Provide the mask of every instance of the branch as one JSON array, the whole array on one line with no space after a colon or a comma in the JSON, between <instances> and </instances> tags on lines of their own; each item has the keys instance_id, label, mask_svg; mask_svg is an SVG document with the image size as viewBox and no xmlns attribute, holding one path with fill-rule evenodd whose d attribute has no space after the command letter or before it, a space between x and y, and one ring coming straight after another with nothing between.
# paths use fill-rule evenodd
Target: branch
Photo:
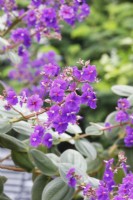
<instances>
[{"instance_id":1,"label":"branch","mask_svg":"<svg viewBox=\"0 0 133 200\"><path fill-rule=\"evenodd\" d=\"M15 171L21 172L25 172L25 170L24 169L13 166L0 165L1 170L2 169L5 169Z\"/></svg>"}]
</instances>

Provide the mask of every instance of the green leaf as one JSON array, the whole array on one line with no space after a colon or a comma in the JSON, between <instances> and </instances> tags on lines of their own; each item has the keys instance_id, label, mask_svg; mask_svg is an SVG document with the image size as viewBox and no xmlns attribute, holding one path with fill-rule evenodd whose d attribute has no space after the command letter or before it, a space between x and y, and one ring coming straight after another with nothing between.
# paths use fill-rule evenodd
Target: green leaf
<instances>
[{"instance_id":1,"label":"green leaf","mask_svg":"<svg viewBox=\"0 0 133 200\"><path fill-rule=\"evenodd\" d=\"M30 150L30 154L33 159L35 164L38 168L39 169L41 170L43 174L50 176L56 175L58 173L58 169L57 167L52 160L45 155L45 154L40 151L36 150L32 149L34 150Z\"/></svg>"},{"instance_id":2,"label":"green leaf","mask_svg":"<svg viewBox=\"0 0 133 200\"><path fill-rule=\"evenodd\" d=\"M53 163L57 166L60 164L60 159L56 154L52 153L50 153L46 154L47 157L51 159Z\"/></svg>"},{"instance_id":3,"label":"green leaf","mask_svg":"<svg viewBox=\"0 0 133 200\"><path fill-rule=\"evenodd\" d=\"M34 129L33 129L29 123L24 121L20 121L20 122L13 123L13 127L12 128L17 132L24 135L30 136Z\"/></svg>"},{"instance_id":4,"label":"green leaf","mask_svg":"<svg viewBox=\"0 0 133 200\"><path fill-rule=\"evenodd\" d=\"M75 150L70 149L68 150L67 150L61 154L60 161L62 163L69 163L75 166L76 166L83 171L86 171L87 169L87 164L85 159L84 158L79 152Z\"/></svg>"},{"instance_id":5,"label":"green leaf","mask_svg":"<svg viewBox=\"0 0 133 200\"><path fill-rule=\"evenodd\" d=\"M93 147L93 143L92 145L88 140L84 139L80 140L78 140L75 142L75 146L78 151L82 154L87 157L91 160L92 160L96 159L97 155L97 152L94 146Z\"/></svg>"},{"instance_id":6,"label":"green leaf","mask_svg":"<svg viewBox=\"0 0 133 200\"><path fill-rule=\"evenodd\" d=\"M4 134L0 134L0 144L1 146L6 148L9 149L22 152L27 152L27 147L24 143L17 139L9 135Z\"/></svg>"},{"instance_id":7,"label":"green leaf","mask_svg":"<svg viewBox=\"0 0 133 200\"><path fill-rule=\"evenodd\" d=\"M112 86L112 88L111 88L114 93L118 95L127 97L133 94L133 87L132 86L122 85L114 85L116 86Z\"/></svg>"},{"instance_id":8,"label":"green leaf","mask_svg":"<svg viewBox=\"0 0 133 200\"><path fill-rule=\"evenodd\" d=\"M78 134L82 133L82 131L80 127L76 124L73 124L69 123L66 131L72 134Z\"/></svg>"},{"instance_id":9,"label":"green leaf","mask_svg":"<svg viewBox=\"0 0 133 200\"><path fill-rule=\"evenodd\" d=\"M20 152L12 151L11 153L12 159L16 165L17 165L23 168L24 169L25 169L29 172L31 172L33 170L34 166L31 161L29 157L29 154L26 152Z\"/></svg>"},{"instance_id":10,"label":"green leaf","mask_svg":"<svg viewBox=\"0 0 133 200\"><path fill-rule=\"evenodd\" d=\"M75 190L71 188L66 185L61 178L57 178L53 180L50 183L46 184L48 185L44 188L42 196L42 200L71 200L73 196L74 191Z\"/></svg>"},{"instance_id":11,"label":"green leaf","mask_svg":"<svg viewBox=\"0 0 133 200\"><path fill-rule=\"evenodd\" d=\"M32 200L41 200L42 198L42 193L45 186L47 185L48 181L47 177L43 175L39 175L35 180L33 184L32 191Z\"/></svg>"},{"instance_id":12,"label":"green leaf","mask_svg":"<svg viewBox=\"0 0 133 200\"><path fill-rule=\"evenodd\" d=\"M92 126L88 126L85 130L85 133L88 135L96 135L96 136L104 134L103 133L103 131L99 130L103 127L101 126L97 125L99 126L94 125L90 125Z\"/></svg>"},{"instance_id":13,"label":"green leaf","mask_svg":"<svg viewBox=\"0 0 133 200\"><path fill-rule=\"evenodd\" d=\"M102 166L102 160L99 158L97 158L94 160L89 161L91 160L87 158L86 160L87 162L87 171L89 174L97 172Z\"/></svg>"},{"instance_id":14,"label":"green leaf","mask_svg":"<svg viewBox=\"0 0 133 200\"><path fill-rule=\"evenodd\" d=\"M109 130L105 131L104 132L106 137L107 137L112 140L113 139L117 136L118 136L120 130L122 130L118 127L115 127L117 128L113 128L110 132ZM115 119L116 113L118 112L115 111L111 113L110 113L105 120L105 124L107 122L111 124L111 125L115 125L118 124Z\"/></svg>"},{"instance_id":15,"label":"green leaf","mask_svg":"<svg viewBox=\"0 0 133 200\"><path fill-rule=\"evenodd\" d=\"M6 133L10 131L12 128L12 126L8 119L0 119L0 134Z\"/></svg>"},{"instance_id":16,"label":"green leaf","mask_svg":"<svg viewBox=\"0 0 133 200\"><path fill-rule=\"evenodd\" d=\"M0 195L0 200L11 200L8 196L3 193L3 194Z\"/></svg>"},{"instance_id":17,"label":"green leaf","mask_svg":"<svg viewBox=\"0 0 133 200\"><path fill-rule=\"evenodd\" d=\"M131 107L132 105L133 107L133 94L131 95L126 99L130 102Z\"/></svg>"},{"instance_id":18,"label":"green leaf","mask_svg":"<svg viewBox=\"0 0 133 200\"><path fill-rule=\"evenodd\" d=\"M6 177L2 176L0 176L0 196L3 192L4 186L3 186L7 179Z\"/></svg>"}]
</instances>

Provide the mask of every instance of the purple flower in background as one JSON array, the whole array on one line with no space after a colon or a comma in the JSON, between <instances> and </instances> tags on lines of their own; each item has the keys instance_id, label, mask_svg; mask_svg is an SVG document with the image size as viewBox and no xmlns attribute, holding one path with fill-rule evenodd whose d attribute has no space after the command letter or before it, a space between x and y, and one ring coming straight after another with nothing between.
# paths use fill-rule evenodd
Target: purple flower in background
<instances>
[{"instance_id":1,"label":"purple flower in background","mask_svg":"<svg viewBox=\"0 0 133 200\"><path fill-rule=\"evenodd\" d=\"M40 145L41 143L41 138L37 132L33 133L32 133L30 137L30 142L31 146L36 147Z\"/></svg>"},{"instance_id":2,"label":"purple flower in background","mask_svg":"<svg viewBox=\"0 0 133 200\"><path fill-rule=\"evenodd\" d=\"M27 14L26 19L29 26L35 26L37 18L36 20L36 14L34 10L29 10L29 12Z\"/></svg>"},{"instance_id":3,"label":"purple flower in background","mask_svg":"<svg viewBox=\"0 0 133 200\"><path fill-rule=\"evenodd\" d=\"M59 88L55 87L50 90L50 94L49 94L51 99L56 102L61 102L63 100L64 96L64 90L63 90Z\"/></svg>"},{"instance_id":4,"label":"purple flower in background","mask_svg":"<svg viewBox=\"0 0 133 200\"><path fill-rule=\"evenodd\" d=\"M33 5L35 5L37 7L41 5L42 1L43 0L32 0Z\"/></svg>"},{"instance_id":5,"label":"purple flower in background","mask_svg":"<svg viewBox=\"0 0 133 200\"><path fill-rule=\"evenodd\" d=\"M129 126L126 126L126 135L124 139L125 145L128 147L132 147L133 145L133 128Z\"/></svg>"},{"instance_id":6,"label":"purple flower in background","mask_svg":"<svg viewBox=\"0 0 133 200\"><path fill-rule=\"evenodd\" d=\"M86 67L83 69L82 80L92 82L96 81L97 75L96 67L94 66L88 65L90 66Z\"/></svg>"},{"instance_id":7,"label":"purple flower in background","mask_svg":"<svg viewBox=\"0 0 133 200\"><path fill-rule=\"evenodd\" d=\"M78 80L80 80L81 76L81 72L76 66L74 67L73 68L73 76Z\"/></svg>"},{"instance_id":8,"label":"purple flower in background","mask_svg":"<svg viewBox=\"0 0 133 200\"><path fill-rule=\"evenodd\" d=\"M8 103L8 104L15 105L18 103L18 99L16 94L13 90L9 90L8 92L7 90L7 94L6 99Z\"/></svg>"},{"instance_id":9,"label":"purple flower in background","mask_svg":"<svg viewBox=\"0 0 133 200\"><path fill-rule=\"evenodd\" d=\"M88 4L85 3L81 5L80 8L80 14L78 16L78 20L80 21L84 20L84 18L88 16L90 13L90 6L89 8Z\"/></svg>"},{"instance_id":10,"label":"purple flower in background","mask_svg":"<svg viewBox=\"0 0 133 200\"><path fill-rule=\"evenodd\" d=\"M118 100L117 104L118 108L122 110L126 110L130 108L130 103L126 98L122 98Z\"/></svg>"},{"instance_id":11,"label":"purple flower in background","mask_svg":"<svg viewBox=\"0 0 133 200\"><path fill-rule=\"evenodd\" d=\"M42 144L43 143L47 148L51 148L51 147L53 143L52 135L50 133L46 133L43 138Z\"/></svg>"},{"instance_id":12,"label":"purple flower in background","mask_svg":"<svg viewBox=\"0 0 133 200\"><path fill-rule=\"evenodd\" d=\"M68 181L68 185L71 187L75 188L75 187L77 183L77 181L75 177L74 178L75 174L75 168L71 168L66 175L66 177Z\"/></svg>"},{"instance_id":13,"label":"purple flower in background","mask_svg":"<svg viewBox=\"0 0 133 200\"><path fill-rule=\"evenodd\" d=\"M121 110L117 112L116 115L115 120L120 123L125 122L127 122L129 120L129 116L127 112Z\"/></svg>"},{"instance_id":14,"label":"purple flower in background","mask_svg":"<svg viewBox=\"0 0 133 200\"><path fill-rule=\"evenodd\" d=\"M60 70L60 67L57 65L50 63L45 65L44 66L44 70L43 71L45 75L51 76L54 77L52 76L57 76Z\"/></svg>"},{"instance_id":15,"label":"purple flower in background","mask_svg":"<svg viewBox=\"0 0 133 200\"><path fill-rule=\"evenodd\" d=\"M43 11L42 18L41 16L41 21L44 21L46 25L47 26L53 28L57 28L58 26L57 27L56 13L54 9L55 8L45 8Z\"/></svg>"},{"instance_id":16,"label":"purple flower in background","mask_svg":"<svg viewBox=\"0 0 133 200\"><path fill-rule=\"evenodd\" d=\"M74 17L75 13L74 14L74 9L70 6L66 5L62 5L60 9L60 10L59 14L61 18L66 19L70 19Z\"/></svg>"},{"instance_id":17,"label":"purple flower in background","mask_svg":"<svg viewBox=\"0 0 133 200\"><path fill-rule=\"evenodd\" d=\"M32 96L28 98L27 103L27 107L30 109L28 110L35 111L39 111L43 104L43 102L41 98L40 99L39 95L35 95L37 94L33 95Z\"/></svg>"},{"instance_id":18,"label":"purple flower in background","mask_svg":"<svg viewBox=\"0 0 133 200\"><path fill-rule=\"evenodd\" d=\"M26 28L17 28L19 29L14 30L11 35L11 39L16 43L17 41L17 43L21 43L21 42L27 47L29 47L31 44L31 38L29 32Z\"/></svg>"}]
</instances>

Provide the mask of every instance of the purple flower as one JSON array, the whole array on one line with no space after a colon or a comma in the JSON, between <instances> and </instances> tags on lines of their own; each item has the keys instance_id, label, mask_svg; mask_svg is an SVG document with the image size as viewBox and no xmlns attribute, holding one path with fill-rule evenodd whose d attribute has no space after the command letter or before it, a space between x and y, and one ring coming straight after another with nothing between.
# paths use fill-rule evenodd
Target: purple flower
<instances>
[{"instance_id":1,"label":"purple flower","mask_svg":"<svg viewBox=\"0 0 133 200\"><path fill-rule=\"evenodd\" d=\"M53 143L52 135L50 133L46 133L43 138L42 144L43 143L47 148L51 148L51 147Z\"/></svg>"},{"instance_id":2,"label":"purple flower","mask_svg":"<svg viewBox=\"0 0 133 200\"><path fill-rule=\"evenodd\" d=\"M73 188L77 187L76 186L77 181L76 180L74 177L71 177L68 182L68 185Z\"/></svg>"},{"instance_id":3,"label":"purple flower","mask_svg":"<svg viewBox=\"0 0 133 200\"><path fill-rule=\"evenodd\" d=\"M119 186L118 193L120 196L127 197L127 199L132 199L133 195L133 174L132 173L128 174L125 178L123 178L122 184Z\"/></svg>"},{"instance_id":4,"label":"purple flower","mask_svg":"<svg viewBox=\"0 0 133 200\"><path fill-rule=\"evenodd\" d=\"M66 90L68 85L67 81L64 80L60 78L56 79L55 80L53 83L53 86L56 87L57 87L61 89Z\"/></svg>"},{"instance_id":5,"label":"purple flower","mask_svg":"<svg viewBox=\"0 0 133 200\"><path fill-rule=\"evenodd\" d=\"M8 103L8 104L15 105L18 103L18 99L16 94L13 90L9 90L8 92L7 90L7 94L6 99Z\"/></svg>"},{"instance_id":6,"label":"purple flower","mask_svg":"<svg viewBox=\"0 0 133 200\"><path fill-rule=\"evenodd\" d=\"M80 14L78 16L78 20L81 21L90 14L90 6L89 8L88 4L85 3L81 5L80 8Z\"/></svg>"},{"instance_id":7,"label":"purple flower","mask_svg":"<svg viewBox=\"0 0 133 200\"><path fill-rule=\"evenodd\" d=\"M33 133L32 133L30 137L30 142L31 146L36 147L40 145L41 143L41 138L37 132Z\"/></svg>"},{"instance_id":8,"label":"purple flower","mask_svg":"<svg viewBox=\"0 0 133 200\"><path fill-rule=\"evenodd\" d=\"M57 26L56 13L54 9L55 8L46 8L43 10L43 14L42 15L41 20L45 22L46 26L53 28L57 28Z\"/></svg>"},{"instance_id":9,"label":"purple flower","mask_svg":"<svg viewBox=\"0 0 133 200\"><path fill-rule=\"evenodd\" d=\"M36 125L34 129L34 133L37 133L39 137L42 137L44 133L44 127L43 127L40 125Z\"/></svg>"},{"instance_id":10,"label":"purple flower","mask_svg":"<svg viewBox=\"0 0 133 200\"><path fill-rule=\"evenodd\" d=\"M105 125L106 129L107 128L109 129L105 130L111 132L112 131L111 124L108 122L106 122Z\"/></svg>"},{"instance_id":11,"label":"purple flower","mask_svg":"<svg viewBox=\"0 0 133 200\"><path fill-rule=\"evenodd\" d=\"M52 105L47 113L49 118L49 120L55 120L53 119L59 115L59 106L55 105L54 105L53 106Z\"/></svg>"},{"instance_id":12,"label":"purple flower","mask_svg":"<svg viewBox=\"0 0 133 200\"><path fill-rule=\"evenodd\" d=\"M71 110L70 107L65 106L62 108L62 112L61 117L64 121L74 123L76 122L76 112Z\"/></svg>"},{"instance_id":13,"label":"purple flower","mask_svg":"<svg viewBox=\"0 0 133 200\"><path fill-rule=\"evenodd\" d=\"M43 0L32 0L33 5L37 7L41 5L42 1Z\"/></svg>"},{"instance_id":14,"label":"purple flower","mask_svg":"<svg viewBox=\"0 0 133 200\"><path fill-rule=\"evenodd\" d=\"M75 174L75 168L72 168L67 172L66 177L68 181L68 185L71 187L75 188L75 187L77 183L77 181L75 177L74 178Z\"/></svg>"},{"instance_id":15,"label":"purple flower","mask_svg":"<svg viewBox=\"0 0 133 200\"><path fill-rule=\"evenodd\" d=\"M60 9L59 16L60 14L60 18L61 17L66 20L66 19L70 19L74 17L75 13L74 14L74 10L71 6L63 5L62 5Z\"/></svg>"},{"instance_id":16,"label":"purple flower","mask_svg":"<svg viewBox=\"0 0 133 200\"><path fill-rule=\"evenodd\" d=\"M71 25L71 26L74 25L74 24L76 20L76 15L74 7L66 5L62 5L60 9L60 10L59 14L62 19L67 23Z\"/></svg>"},{"instance_id":17,"label":"purple flower","mask_svg":"<svg viewBox=\"0 0 133 200\"><path fill-rule=\"evenodd\" d=\"M26 28L19 28L15 30L14 30L11 35L11 39L15 42L20 43L22 42L26 47L29 47L31 44L31 38L29 32Z\"/></svg>"},{"instance_id":18,"label":"purple flower","mask_svg":"<svg viewBox=\"0 0 133 200\"><path fill-rule=\"evenodd\" d=\"M73 68L73 76L78 80L80 80L81 76L81 72L76 66L74 67Z\"/></svg>"},{"instance_id":19,"label":"purple flower","mask_svg":"<svg viewBox=\"0 0 133 200\"><path fill-rule=\"evenodd\" d=\"M54 77L52 76L57 76L60 70L60 67L57 65L50 63L45 65L44 66L44 70L43 70L45 75L51 76Z\"/></svg>"},{"instance_id":20,"label":"purple flower","mask_svg":"<svg viewBox=\"0 0 133 200\"><path fill-rule=\"evenodd\" d=\"M34 10L29 10L29 12L27 14L26 19L28 23L29 26L35 26L37 18L36 20L36 14Z\"/></svg>"},{"instance_id":21,"label":"purple flower","mask_svg":"<svg viewBox=\"0 0 133 200\"><path fill-rule=\"evenodd\" d=\"M63 90L59 88L55 87L50 90L50 94L49 94L51 99L56 102L61 102L63 100L64 96L64 90Z\"/></svg>"},{"instance_id":22,"label":"purple flower","mask_svg":"<svg viewBox=\"0 0 133 200\"><path fill-rule=\"evenodd\" d=\"M118 108L122 110L126 110L130 108L130 103L126 98L122 98L118 100L117 104Z\"/></svg>"},{"instance_id":23,"label":"purple flower","mask_svg":"<svg viewBox=\"0 0 133 200\"><path fill-rule=\"evenodd\" d=\"M104 186L104 184L101 180L101 183L96 192L97 196L97 200L110 200L110 193L107 188L105 184Z\"/></svg>"},{"instance_id":24,"label":"purple flower","mask_svg":"<svg viewBox=\"0 0 133 200\"><path fill-rule=\"evenodd\" d=\"M114 159L110 159L110 160L106 162L105 171L104 172L103 181L105 182L106 186L108 189L108 191L112 191L115 184L114 179L114 173L112 169L112 165L114 161Z\"/></svg>"},{"instance_id":25,"label":"purple flower","mask_svg":"<svg viewBox=\"0 0 133 200\"><path fill-rule=\"evenodd\" d=\"M56 131L60 134L66 131L68 124L68 123L64 121L61 117L58 117L53 123L53 128L55 128L55 132Z\"/></svg>"},{"instance_id":26,"label":"purple flower","mask_svg":"<svg viewBox=\"0 0 133 200\"><path fill-rule=\"evenodd\" d=\"M81 97L74 92L70 93L66 98L66 101L65 106L72 110L73 111L74 111L78 112L80 107L81 99Z\"/></svg>"},{"instance_id":27,"label":"purple flower","mask_svg":"<svg viewBox=\"0 0 133 200\"><path fill-rule=\"evenodd\" d=\"M128 147L132 147L133 145L133 128L129 126L126 126L126 135L124 139L125 145Z\"/></svg>"},{"instance_id":28,"label":"purple flower","mask_svg":"<svg viewBox=\"0 0 133 200\"><path fill-rule=\"evenodd\" d=\"M90 66L86 67L83 69L82 80L92 82L96 81L97 75L96 67L94 66L88 65Z\"/></svg>"},{"instance_id":29,"label":"purple flower","mask_svg":"<svg viewBox=\"0 0 133 200\"><path fill-rule=\"evenodd\" d=\"M86 92L82 94L81 99L82 103L86 103L91 109L94 109L98 106L96 105L97 99L95 93L96 92L89 91L91 92Z\"/></svg>"},{"instance_id":30,"label":"purple flower","mask_svg":"<svg viewBox=\"0 0 133 200\"><path fill-rule=\"evenodd\" d=\"M120 123L125 122L127 122L129 118L129 116L127 112L121 110L117 112L116 115L115 120Z\"/></svg>"},{"instance_id":31,"label":"purple flower","mask_svg":"<svg viewBox=\"0 0 133 200\"><path fill-rule=\"evenodd\" d=\"M27 107L30 109L28 110L35 111L39 111L43 104L43 102L41 98L40 99L39 95L35 95L37 94L33 95L32 96L28 98L27 103Z\"/></svg>"}]
</instances>

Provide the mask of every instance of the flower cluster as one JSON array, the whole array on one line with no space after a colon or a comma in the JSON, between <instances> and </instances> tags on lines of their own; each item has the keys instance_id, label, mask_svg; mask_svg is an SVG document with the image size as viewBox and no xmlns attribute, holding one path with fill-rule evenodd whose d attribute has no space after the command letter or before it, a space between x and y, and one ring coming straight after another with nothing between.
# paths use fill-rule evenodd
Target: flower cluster
<instances>
[{"instance_id":1,"label":"flower cluster","mask_svg":"<svg viewBox=\"0 0 133 200\"><path fill-rule=\"evenodd\" d=\"M90 9L88 5L85 0L81 1L74 0L70 2L66 0L59 0L55 1L47 0L46 1L40 0L31 0L27 6L26 11L22 10L20 10L17 6L15 2L15 0L0 0L0 9L4 10L7 16L6 28L7 33L12 27L18 23L22 22L23 24L22 28L18 28L14 29L11 33L10 39L11 43L6 49L6 50L14 48L18 46L20 47L21 45L25 48L29 48L31 46L32 42L32 38L38 42L44 37L52 37L60 39L61 37L60 33L61 27L61 23L64 22L72 26L78 21L79 22L83 20L89 15L90 11ZM2 34L5 35L6 31ZM12 12L14 12L13 14L12 16Z\"/></svg>"},{"instance_id":2,"label":"flower cluster","mask_svg":"<svg viewBox=\"0 0 133 200\"><path fill-rule=\"evenodd\" d=\"M120 168L123 169L122 165L123 163L123 157L124 159L124 164L125 162L125 156L123 156L123 152L121 152L119 156L120 157L119 161L119 165L113 169L112 167L114 160L112 159L108 161L107 160L102 182L101 180L97 188L93 187L90 183L87 183L87 184L80 181L81 177L79 180L78 176L75 171L76 171L75 168L71 168L68 172L66 176L66 177L68 181L68 185L71 187L76 187L76 186L82 190L83 194L83 195L86 199L93 200L123 200L132 199L133 197L133 175L131 172L126 174L122 181L122 184L119 185L115 183L114 179L114 175ZM122 153L122 157L121 155Z\"/></svg>"},{"instance_id":3,"label":"flower cluster","mask_svg":"<svg viewBox=\"0 0 133 200\"><path fill-rule=\"evenodd\" d=\"M129 116L127 111L130 107L130 105L129 101L125 98L122 98L118 100L117 107L118 111L116 115L116 121L120 123L125 122L127 122L129 120Z\"/></svg>"},{"instance_id":4,"label":"flower cluster","mask_svg":"<svg viewBox=\"0 0 133 200\"><path fill-rule=\"evenodd\" d=\"M115 119L117 123L118 121L121 124L125 123L126 127L125 126L126 134L124 140L126 146L128 147L132 147L133 145L133 128L131 127L133 123L132 116L132 115L129 111L129 110L131 107L129 100L125 98L120 98L118 101L117 105L117 109L116 107L117 111Z\"/></svg>"},{"instance_id":5,"label":"flower cluster","mask_svg":"<svg viewBox=\"0 0 133 200\"><path fill-rule=\"evenodd\" d=\"M43 71L41 73L41 79L38 88L39 94L38 92L31 95L25 93L27 92L22 92L20 97L21 101L20 102L13 91L7 91L6 97L7 103L10 107L16 105L17 103L23 105L25 102L30 112L34 112L38 114L39 110L40 111L47 114L47 120L45 123L41 124L37 118L35 123L42 126L45 130L43 136L39 133L35 126L34 132L31 136L30 140L32 145L37 146L41 144L51 147L52 143L52 136L49 134L47 134L49 129L53 129L60 134L64 133L67 128L69 123L75 124L79 118L78 113L82 104L86 104L92 109L96 109L96 100L97 102L96 94L91 84L97 81L97 74L96 67L88 63L83 66L81 71L76 66L64 68L63 70L56 64L52 63L48 63L42 67ZM47 104L47 106L44 105Z\"/></svg>"}]
</instances>

